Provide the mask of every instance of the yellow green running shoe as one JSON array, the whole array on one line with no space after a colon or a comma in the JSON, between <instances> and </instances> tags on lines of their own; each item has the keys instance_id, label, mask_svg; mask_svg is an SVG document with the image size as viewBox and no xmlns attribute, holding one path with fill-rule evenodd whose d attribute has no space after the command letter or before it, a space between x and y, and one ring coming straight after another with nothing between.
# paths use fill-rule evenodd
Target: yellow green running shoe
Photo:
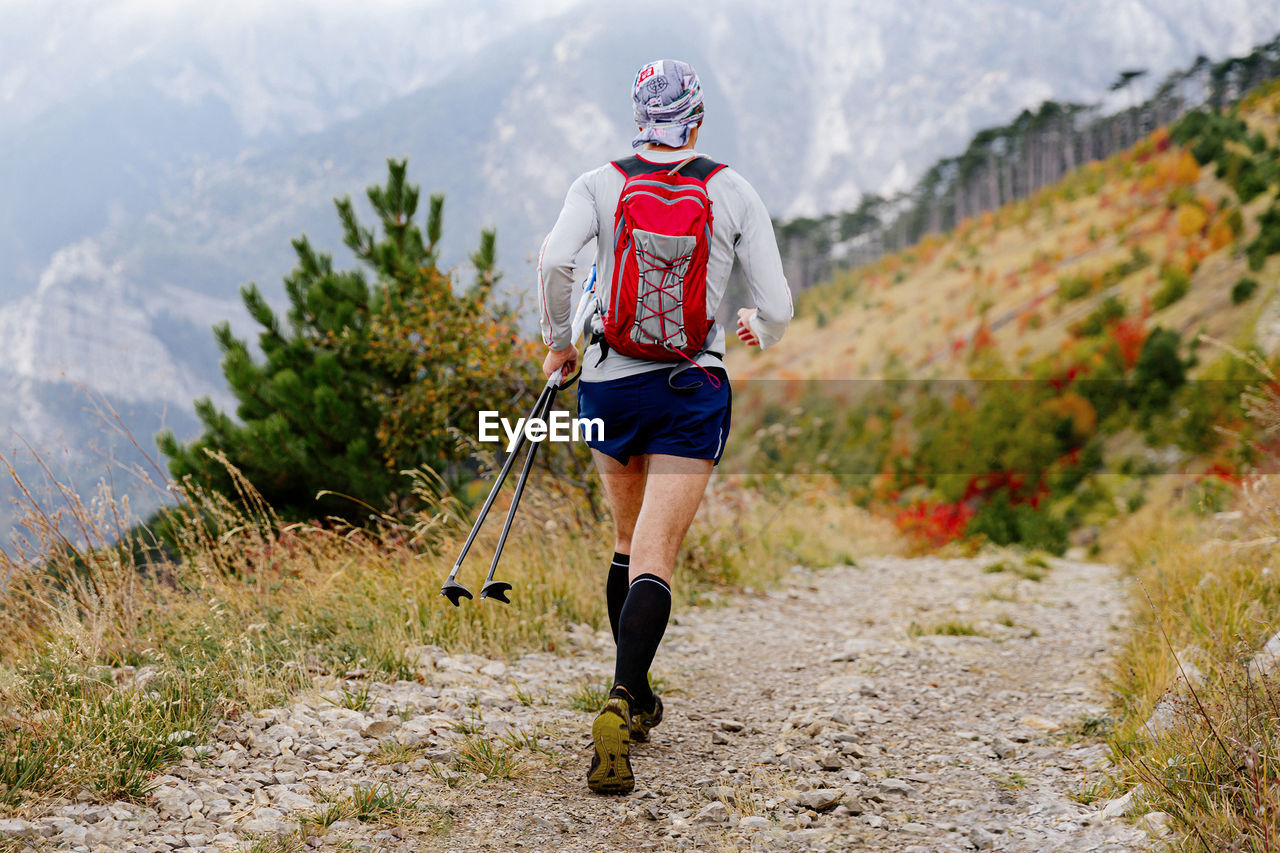
<instances>
[{"instance_id":1,"label":"yellow green running shoe","mask_svg":"<svg viewBox=\"0 0 1280 853\"><path fill-rule=\"evenodd\" d=\"M632 725L629 700L625 691L615 688L595 720L592 727L594 753L587 779L589 790L602 794L626 794L634 789L634 777L629 760L629 749Z\"/></svg>"},{"instance_id":2,"label":"yellow green running shoe","mask_svg":"<svg viewBox=\"0 0 1280 853\"><path fill-rule=\"evenodd\" d=\"M637 710L632 713L631 720L631 740L635 742L647 742L649 731L660 723L663 718L663 706L661 698L654 693L654 707L649 711Z\"/></svg>"}]
</instances>

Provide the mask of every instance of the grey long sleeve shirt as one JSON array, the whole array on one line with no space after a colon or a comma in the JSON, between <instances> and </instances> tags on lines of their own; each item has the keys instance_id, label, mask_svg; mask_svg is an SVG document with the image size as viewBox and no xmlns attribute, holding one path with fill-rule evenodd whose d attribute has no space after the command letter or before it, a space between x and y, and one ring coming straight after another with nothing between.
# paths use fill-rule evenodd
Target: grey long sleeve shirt
<instances>
[{"instance_id":1,"label":"grey long sleeve shirt","mask_svg":"<svg viewBox=\"0 0 1280 853\"><path fill-rule=\"evenodd\" d=\"M737 172L726 167L708 180L707 189L712 205L713 224L708 267L707 296L709 313L716 314L723 299L735 254L740 262L757 309L749 324L764 350L781 340L793 313L791 294L784 275L770 218L755 189ZM570 187L563 209L543 245L538 266L540 325L545 344L556 350L569 346L571 316L577 301L575 290L575 258L592 238L615 233L614 215L625 177L609 163L580 176ZM582 381L602 381L670 367L670 363L634 359L612 351L599 365L599 347L592 345L584 355ZM613 270L613 248L608 239L596 239L597 295L606 310ZM650 162L675 164L691 156L690 150L644 150L638 155ZM708 350L724 353L726 332L717 321L708 334ZM697 358L702 367L723 367L723 362L709 352Z\"/></svg>"}]
</instances>

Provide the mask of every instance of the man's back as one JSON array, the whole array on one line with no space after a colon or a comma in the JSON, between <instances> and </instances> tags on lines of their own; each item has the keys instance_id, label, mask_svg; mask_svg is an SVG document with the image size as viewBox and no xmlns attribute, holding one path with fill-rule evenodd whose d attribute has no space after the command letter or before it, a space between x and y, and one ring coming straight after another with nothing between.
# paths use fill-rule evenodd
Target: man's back
<instances>
[{"instance_id":1,"label":"man's back","mask_svg":"<svg viewBox=\"0 0 1280 853\"><path fill-rule=\"evenodd\" d=\"M732 168L724 168L707 181L713 219L707 274L707 312L714 317L723 299L736 254L762 318L757 331L764 348L779 340L792 312L790 293L783 273L770 218L754 187ZM625 177L609 162L580 176L571 186L562 213L543 245L539 263L539 292L543 335L548 344L558 350L560 325L551 318L562 319L566 329L573 294L564 287L574 276L574 261L585 244L597 237L595 260L601 307L608 308L609 285L614 275L613 239L617 226L615 216ZM612 352L601 363L597 346L584 359L583 380L601 381L667 367L664 363L631 358ZM724 366L715 353L725 353L725 329L717 322L709 333L705 348L710 351L698 359L703 366ZM649 162L677 164L696 154L689 149L675 150L643 150L636 155Z\"/></svg>"}]
</instances>

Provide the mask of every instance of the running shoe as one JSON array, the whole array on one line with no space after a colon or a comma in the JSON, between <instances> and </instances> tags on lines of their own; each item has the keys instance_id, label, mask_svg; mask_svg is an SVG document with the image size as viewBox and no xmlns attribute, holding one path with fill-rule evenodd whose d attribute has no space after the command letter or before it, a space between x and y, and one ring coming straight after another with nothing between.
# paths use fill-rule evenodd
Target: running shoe
<instances>
[{"instance_id":1,"label":"running shoe","mask_svg":"<svg viewBox=\"0 0 1280 853\"><path fill-rule=\"evenodd\" d=\"M632 742L647 742L650 730L658 725L663 720L663 704L661 699L655 692L654 697L654 707L649 711L638 710L633 713L631 719L631 730L630 734Z\"/></svg>"},{"instance_id":2,"label":"running shoe","mask_svg":"<svg viewBox=\"0 0 1280 853\"><path fill-rule=\"evenodd\" d=\"M629 698L625 690L613 688L607 701L593 723L592 730L594 752L587 779L589 790L601 794L626 794L633 790L635 782L629 759L629 749L632 725Z\"/></svg>"}]
</instances>

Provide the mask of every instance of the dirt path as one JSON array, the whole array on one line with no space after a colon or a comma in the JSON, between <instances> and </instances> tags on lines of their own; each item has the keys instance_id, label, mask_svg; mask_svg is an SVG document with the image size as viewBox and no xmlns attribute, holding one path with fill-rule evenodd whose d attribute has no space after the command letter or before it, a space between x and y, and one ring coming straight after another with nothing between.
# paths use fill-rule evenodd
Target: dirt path
<instances>
[{"instance_id":1,"label":"dirt path","mask_svg":"<svg viewBox=\"0 0 1280 853\"><path fill-rule=\"evenodd\" d=\"M668 719L633 754L638 790L624 799L591 796L584 786L592 714L572 707L575 696L611 675L611 637L582 628L572 633L566 653L528 655L511 664L417 648L421 681L371 686L366 699L355 681L300 698L293 704L220 726L215 743L190 747L190 760L160 779L153 806L67 807L62 815L29 825L40 846L86 850L244 850L258 833L257 851L336 850L911 850L1110 851L1150 849L1144 830L1100 815L1100 803L1083 804L1105 758L1102 746L1079 736L1082 721L1103 713L1101 678L1126 611L1123 587L1108 567L1063 561L1041 568L1010 559L993 572L993 559L885 558L818 572L797 571L780 588L681 614L670 628L655 668L663 678ZM350 793L373 784L413 804L363 822L350 810Z\"/></svg>"},{"instance_id":2,"label":"dirt path","mask_svg":"<svg viewBox=\"0 0 1280 853\"><path fill-rule=\"evenodd\" d=\"M442 850L504 849L520 842L530 849L592 850L631 846L642 849L1023 850L1141 850L1149 846L1145 833L1126 824L1100 820L1098 809L1072 800L1096 781L1104 750L1070 735L1086 719L1103 713L1099 678L1125 612L1123 593L1110 568L1055 560L1049 570L1011 562L1003 572L985 572L993 560L867 559L860 567L801 574L780 591L688 616L668 634L657 666L680 691L668 691L668 719L634 755L638 793L618 802L583 795L581 759L542 775L535 790L505 792L500 810L478 796L460 816ZM813 809L836 797L842 802L829 811ZM709 797L726 802L728 810L711 806ZM585 714L578 729L587 744ZM931 634L974 630L978 635Z\"/></svg>"}]
</instances>

